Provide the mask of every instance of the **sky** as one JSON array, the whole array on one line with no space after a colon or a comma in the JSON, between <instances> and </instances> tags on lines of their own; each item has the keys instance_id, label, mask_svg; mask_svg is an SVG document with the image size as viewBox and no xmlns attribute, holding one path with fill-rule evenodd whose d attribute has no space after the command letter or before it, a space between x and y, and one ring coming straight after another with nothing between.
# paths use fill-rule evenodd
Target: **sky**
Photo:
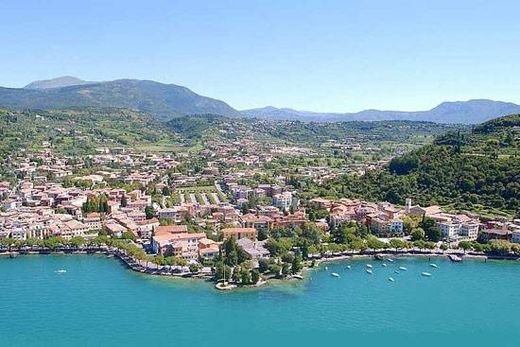
<instances>
[{"instance_id":1,"label":"sky","mask_svg":"<svg viewBox=\"0 0 520 347\"><path fill-rule=\"evenodd\" d=\"M111 80L121 78L148 79L185 86L200 94L224 100L236 109L247 109L269 105L321 112L353 112L365 109L419 110L430 109L441 102L485 98L520 103L520 0L314 0L216 0L156 1L129 0L121 1L103 0L81 1L1 0L0 5L0 86L21 87L32 81L70 75L87 80Z\"/></svg>"}]
</instances>

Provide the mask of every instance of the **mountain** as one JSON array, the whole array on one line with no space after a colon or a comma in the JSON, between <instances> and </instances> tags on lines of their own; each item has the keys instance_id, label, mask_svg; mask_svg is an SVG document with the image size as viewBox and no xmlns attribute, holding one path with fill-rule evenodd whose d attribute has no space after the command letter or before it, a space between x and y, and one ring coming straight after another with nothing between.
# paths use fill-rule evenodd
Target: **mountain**
<instances>
[{"instance_id":1,"label":"mountain","mask_svg":"<svg viewBox=\"0 0 520 347\"><path fill-rule=\"evenodd\" d=\"M405 120L422 121L429 121L441 123L454 123L477 124L495 118L506 115L520 112L520 105L505 102L481 99L467 101L445 102L428 111L417 111L413 112L397 111L366 110L355 113L320 113L294 110L289 108L284 108L266 107L241 111L244 116L266 119L291 120L322 122L353 121Z\"/></svg>"},{"instance_id":2,"label":"mountain","mask_svg":"<svg viewBox=\"0 0 520 347\"><path fill-rule=\"evenodd\" d=\"M24 87L24 89L45 89L58 88L77 85L81 85L94 83L96 82L91 82L82 80L75 77L69 76L63 76L56 78L47 80L43 80L35 81L31 83Z\"/></svg>"},{"instance_id":3,"label":"mountain","mask_svg":"<svg viewBox=\"0 0 520 347\"><path fill-rule=\"evenodd\" d=\"M346 175L329 183L326 189L330 192L342 192L342 196L363 198L373 201L387 201L403 205L406 198L411 197L414 201L422 206L437 204L451 206L458 210L468 210L491 215L499 215L505 212L509 218L520 211L520 115L511 115L492 120L476 126L469 132L456 131L437 136L434 143L395 158L384 169L371 171L360 177Z\"/></svg>"},{"instance_id":4,"label":"mountain","mask_svg":"<svg viewBox=\"0 0 520 347\"><path fill-rule=\"evenodd\" d=\"M61 83L67 83L67 80L58 79L58 82L38 82L30 84L31 88L0 88L0 107L15 109L52 109L76 107L106 107L125 108L149 113L158 119L167 120L179 115L196 114L205 114L209 113L230 116L240 116L240 113L222 101L199 95L187 88L172 84L163 84L155 81L126 79L104 82L91 82L87 84L71 85L60 87L48 87ZM68 79L68 83L75 80Z\"/></svg>"}]
</instances>

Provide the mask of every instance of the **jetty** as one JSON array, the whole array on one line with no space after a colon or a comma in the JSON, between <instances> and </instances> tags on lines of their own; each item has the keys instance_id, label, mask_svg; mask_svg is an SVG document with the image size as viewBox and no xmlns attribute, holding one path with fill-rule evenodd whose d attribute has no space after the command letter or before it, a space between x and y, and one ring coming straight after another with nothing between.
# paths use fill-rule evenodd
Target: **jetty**
<instances>
[{"instance_id":1,"label":"jetty","mask_svg":"<svg viewBox=\"0 0 520 347\"><path fill-rule=\"evenodd\" d=\"M460 262L462 261L462 257L459 256L455 254L448 254L448 258L453 262Z\"/></svg>"}]
</instances>

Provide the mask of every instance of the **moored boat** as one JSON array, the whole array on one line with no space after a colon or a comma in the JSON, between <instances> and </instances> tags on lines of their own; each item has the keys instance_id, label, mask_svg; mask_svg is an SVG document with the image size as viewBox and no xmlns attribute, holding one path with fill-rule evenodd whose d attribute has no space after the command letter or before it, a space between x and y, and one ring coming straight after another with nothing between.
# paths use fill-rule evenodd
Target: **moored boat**
<instances>
[{"instance_id":1,"label":"moored boat","mask_svg":"<svg viewBox=\"0 0 520 347\"><path fill-rule=\"evenodd\" d=\"M407 268L402 266L398 268L400 269L398 270L407 271Z\"/></svg>"},{"instance_id":2,"label":"moored boat","mask_svg":"<svg viewBox=\"0 0 520 347\"><path fill-rule=\"evenodd\" d=\"M341 276L337 273L333 272L332 274L331 272L331 276L335 277L339 277Z\"/></svg>"},{"instance_id":3,"label":"moored boat","mask_svg":"<svg viewBox=\"0 0 520 347\"><path fill-rule=\"evenodd\" d=\"M432 275L432 274L427 272L422 272L421 275L427 277L433 276Z\"/></svg>"}]
</instances>

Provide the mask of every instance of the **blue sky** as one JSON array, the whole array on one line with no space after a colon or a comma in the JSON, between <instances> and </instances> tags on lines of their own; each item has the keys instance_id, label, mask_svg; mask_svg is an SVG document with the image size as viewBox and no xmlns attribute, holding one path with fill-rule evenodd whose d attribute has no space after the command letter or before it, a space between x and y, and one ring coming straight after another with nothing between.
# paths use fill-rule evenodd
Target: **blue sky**
<instances>
[{"instance_id":1,"label":"blue sky","mask_svg":"<svg viewBox=\"0 0 520 347\"><path fill-rule=\"evenodd\" d=\"M443 101L489 98L520 103L520 1L442 0L337 0L219 1L215 0L157 1L62 1L2 0L0 4L0 86L20 87L34 80L70 75L89 80L110 80L120 78L149 79L186 86L200 94L222 99L238 109L270 105L317 111L348 112L369 108L411 110L428 109Z\"/></svg>"}]
</instances>

